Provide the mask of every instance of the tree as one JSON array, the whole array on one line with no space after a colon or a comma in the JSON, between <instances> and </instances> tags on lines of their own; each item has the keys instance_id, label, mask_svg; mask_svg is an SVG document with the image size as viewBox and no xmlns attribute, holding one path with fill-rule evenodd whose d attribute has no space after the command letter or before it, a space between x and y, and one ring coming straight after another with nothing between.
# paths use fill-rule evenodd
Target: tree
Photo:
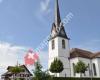
<instances>
[{"instance_id":1,"label":"tree","mask_svg":"<svg viewBox=\"0 0 100 80\"><path fill-rule=\"evenodd\" d=\"M16 66L9 69L9 71L13 73L17 73L24 72L24 69L19 66Z\"/></svg>"},{"instance_id":2,"label":"tree","mask_svg":"<svg viewBox=\"0 0 100 80\"><path fill-rule=\"evenodd\" d=\"M34 80L47 80L51 77L50 76L47 71L42 71L42 66L39 61L39 59L35 64L35 68L33 72L34 74Z\"/></svg>"},{"instance_id":3,"label":"tree","mask_svg":"<svg viewBox=\"0 0 100 80\"><path fill-rule=\"evenodd\" d=\"M49 68L50 72L57 74L57 73L61 73L62 72L64 68L63 67L63 63L58 59L56 57L52 63L51 62L50 69Z\"/></svg>"},{"instance_id":4,"label":"tree","mask_svg":"<svg viewBox=\"0 0 100 80\"><path fill-rule=\"evenodd\" d=\"M13 80L14 78L15 80L14 75L17 74L21 72L24 72L24 69L19 66L14 66L16 67L12 67L9 69L10 70L8 71L13 73Z\"/></svg>"},{"instance_id":5,"label":"tree","mask_svg":"<svg viewBox=\"0 0 100 80\"><path fill-rule=\"evenodd\" d=\"M86 64L84 62L80 61L74 66L74 69L75 73L80 73L81 78L82 77L82 73L86 74L85 73L85 71L87 71L88 66L86 66Z\"/></svg>"},{"instance_id":6,"label":"tree","mask_svg":"<svg viewBox=\"0 0 100 80\"><path fill-rule=\"evenodd\" d=\"M33 71L35 79L36 80L41 80L42 78L42 66L38 60L34 65L35 66L35 70Z\"/></svg>"}]
</instances>

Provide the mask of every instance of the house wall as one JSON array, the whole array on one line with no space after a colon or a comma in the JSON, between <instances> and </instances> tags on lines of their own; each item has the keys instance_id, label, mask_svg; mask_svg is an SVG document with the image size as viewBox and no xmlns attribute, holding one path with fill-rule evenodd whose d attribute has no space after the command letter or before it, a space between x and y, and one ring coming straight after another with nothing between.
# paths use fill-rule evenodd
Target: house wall
<instances>
[{"instance_id":1,"label":"house wall","mask_svg":"<svg viewBox=\"0 0 100 80\"><path fill-rule=\"evenodd\" d=\"M76 73L74 76L73 63L76 64L77 64L77 62L81 60L82 61L87 65L89 64L88 70L85 72L86 76L84 76L84 74L81 76L84 77L100 77L100 58L96 58L91 60L91 59L82 58L80 57L75 57L77 58L73 58L70 60L71 72L71 77L80 77L80 74ZM96 67L96 71L97 75L95 76L94 74L93 63L94 63Z\"/></svg>"},{"instance_id":2,"label":"house wall","mask_svg":"<svg viewBox=\"0 0 100 80\"><path fill-rule=\"evenodd\" d=\"M93 76L95 77L100 77L100 58L96 58L92 60L92 63L94 63L96 67L96 71L97 75L95 76L94 73L94 69L93 72ZM93 70L93 67L92 68Z\"/></svg>"},{"instance_id":3,"label":"house wall","mask_svg":"<svg viewBox=\"0 0 100 80\"><path fill-rule=\"evenodd\" d=\"M73 63L76 64L78 63L76 62L82 61L88 66L89 65L90 66L86 72L85 71L85 75L83 74L82 73L82 77L90 77L91 76L90 72L91 74L90 69L91 71L91 64L90 59L89 59L79 57L73 58L70 60L71 70L71 77L80 77L80 74L79 73L75 73L75 76L74 73Z\"/></svg>"},{"instance_id":4,"label":"house wall","mask_svg":"<svg viewBox=\"0 0 100 80\"><path fill-rule=\"evenodd\" d=\"M75 77L74 72L73 63L76 64L77 64L78 60L78 58L73 58L71 59L70 60L71 73L71 77ZM78 76L79 76L79 75L78 74Z\"/></svg>"},{"instance_id":5,"label":"house wall","mask_svg":"<svg viewBox=\"0 0 100 80\"><path fill-rule=\"evenodd\" d=\"M98 77L100 77L100 58L97 58L98 60L97 64L98 62L98 70L97 68L98 72Z\"/></svg>"}]
</instances>

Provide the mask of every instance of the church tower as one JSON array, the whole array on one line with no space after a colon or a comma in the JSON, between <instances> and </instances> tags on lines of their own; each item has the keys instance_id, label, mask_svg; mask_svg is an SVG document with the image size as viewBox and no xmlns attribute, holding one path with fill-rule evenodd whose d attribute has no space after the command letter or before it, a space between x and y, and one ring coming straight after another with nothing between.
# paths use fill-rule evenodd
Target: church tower
<instances>
[{"instance_id":1,"label":"church tower","mask_svg":"<svg viewBox=\"0 0 100 80\"><path fill-rule=\"evenodd\" d=\"M63 62L64 68L64 69L61 73L57 74L57 77L70 77L70 66L69 59L68 59L70 55L69 42L69 38L68 38L66 33L62 22L61 21L60 12L59 7L58 0L55 0L55 19L53 24L52 25L51 33L49 41L49 58L48 67L49 69L52 61L53 63L54 59L54 58L58 58L59 59ZM49 73L52 75L53 75L53 73Z\"/></svg>"}]
</instances>

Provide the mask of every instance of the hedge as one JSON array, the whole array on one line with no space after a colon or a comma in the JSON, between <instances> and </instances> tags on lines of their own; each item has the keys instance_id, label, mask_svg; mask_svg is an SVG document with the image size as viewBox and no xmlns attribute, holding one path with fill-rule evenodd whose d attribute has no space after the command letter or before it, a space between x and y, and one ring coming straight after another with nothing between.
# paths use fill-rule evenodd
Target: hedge
<instances>
[{"instance_id":1,"label":"hedge","mask_svg":"<svg viewBox=\"0 0 100 80\"><path fill-rule=\"evenodd\" d=\"M100 80L100 78L91 78L93 79L89 78L71 78L65 77L67 78L61 77L53 77L49 78L41 79L42 80ZM32 80L36 80L34 77Z\"/></svg>"},{"instance_id":2,"label":"hedge","mask_svg":"<svg viewBox=\"0 0 100 80\"><path fill-rule=\"evenodd\" d=\"M58 77L60 78L56 77L51 79L52 80L91 80L91 78L66 78ZM92 80L100 80L100 78L92 78Z\"/></svg>"}]
</instances>

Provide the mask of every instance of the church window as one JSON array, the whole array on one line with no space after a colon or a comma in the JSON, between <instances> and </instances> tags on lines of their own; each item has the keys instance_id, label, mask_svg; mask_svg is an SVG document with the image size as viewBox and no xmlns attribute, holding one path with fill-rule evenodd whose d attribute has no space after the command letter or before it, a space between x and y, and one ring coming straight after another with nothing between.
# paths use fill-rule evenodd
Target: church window
<instances>
[{"instance_id":1,"label":"church window","mask_svg":"<svg viewBox=\"0 0 100 80\"><path fill-rule=\"evenodd\" d=\"M66 74L65 72L65 76L66 78Z\"/></svg>"},{"instance_id":2,"label":"church window","mask_svg":"<svg viewBox=\"0 0 100 80\"><path fill-rule=\"evenodd\" d=\"M93 62L93 64L94 76L96 76L97 75L96 70L96 66Z\"/></svg>"},{"instance_id":3,"label":"church window","mask_svg":"<svg viewBox=\"0 0 100 80\"><path fill-rule=\"evenodd\" d=\"M65 49L65 40L62 40L62 48Z\"/></svg>"},{"instance_id":4,"label":"church window","mask_svg":"<svg viewBox=\"0 0 100 80\"><path fill-rule=\"evenodd\" d=\"M90 64L88 64L89 76L93 75L91 73L90 67Z\"/></svg>"},{"instance_id":5,"label":"church window","mask_svg":"<svg viewBox=\"0 0 100 80\"><path fill-rule=\"evenodd\" d=\"M55 42L56 41L52 40L52 49L55 49Z\"/></svg>"},{"instance_id":6,"label":"church window","mask_svg":"<svg viewBox=\"0 0 100 80\"><path fill-rule=\"evenodd\" d=\"M73 74L75 77L75 68L74 70L75 64L73 62Z\"/></svg>"}]
</instances>

